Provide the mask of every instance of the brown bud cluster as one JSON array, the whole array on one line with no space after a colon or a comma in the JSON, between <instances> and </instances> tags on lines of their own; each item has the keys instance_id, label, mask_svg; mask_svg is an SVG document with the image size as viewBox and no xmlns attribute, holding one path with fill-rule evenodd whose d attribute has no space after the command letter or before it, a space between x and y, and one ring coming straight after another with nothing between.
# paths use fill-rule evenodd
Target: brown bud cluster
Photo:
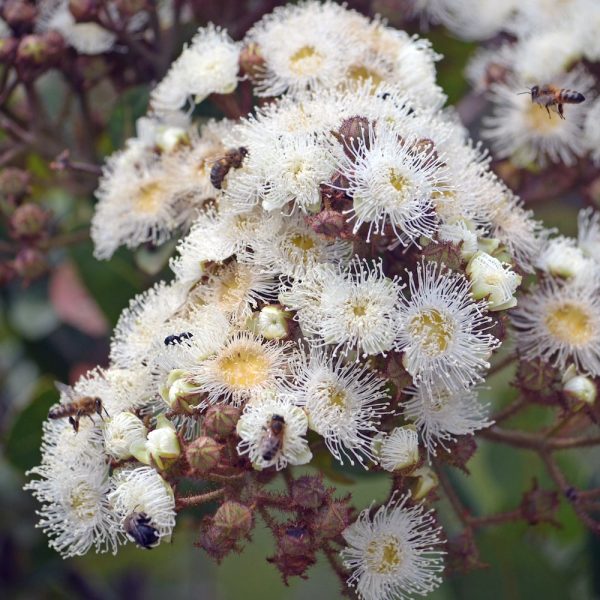
<instances>
[{"instance_id":1,"label":"brown bud cluster","mask_svg":"<svg viewBox=\"0 0 600 600\"><path fill-rule=\"evenodd\" d=\"M557 525L555 518L559 505L559 496L556 491L544 490L539 487L537 480L534 479L532 489L524 494L520 507L522 516L529 524L534 525L544 522L551 523Z\"/></svg>"}]
</instances>

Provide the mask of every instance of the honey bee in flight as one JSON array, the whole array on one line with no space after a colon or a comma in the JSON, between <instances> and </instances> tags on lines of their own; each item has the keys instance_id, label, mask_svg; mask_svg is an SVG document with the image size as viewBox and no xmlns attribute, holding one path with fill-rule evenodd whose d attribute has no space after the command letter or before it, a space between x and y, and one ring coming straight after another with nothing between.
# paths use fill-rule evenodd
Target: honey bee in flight
<instances>
[{"instance_id":1,"label":"honey bee in flight","mask_svg":"<svg viewBox=\"0 0 600 600\"><path fill-rule=\"evenodd\" d=\"M129 539L134 542L140 547L146 549L152 549L160 542L160 536L156 528L151 524L151 520L145 512L136 512L135 510L123 520L123 527Z\"/></svg>"},{"instance_id":2,"label":"honey bee in flight","mask_svg":"<svg viewBox=\"0 0 600 600\"><path fill-rule=\"evenodd\" d=\"M262 459L268 462L272 461L281 448L282 448L285 429L285 419L281 416L274 413L271 418L261 443L260 451Z\"/></svg>"},{"instance_id":3,"label":"honey bee in flight","mask_svg":"<svg viewBox=\"0 0 600 600\"><path fill-rule=\"evenodd\" d=\"M558 113L561 119L565 119L564 114L564 104L578 104L583 102L586 98L581 93L574 90L566 89L547 84L542 86L534 86L527 92L523 92L520 94L531 94L531 98L532 102L538 104L542 107L545 107L550 118L550 109Z\"/></svg>"},{"instance_id":4,"label":"honey bee in flight","mask_svg":"<svg viewBox=\"0 0 600 600\"><path fill-rule=\"evenodd\" d=\"M81 397L74 396L73 389L59 382L54 383L59 392L65 394L71 401L64 403L50 409L48 415L48 419L55 419L68 418L69 423L73 426L75 432L78 432L81 417L86 416L93 421L92 416L96 412L102 419L102 409L108 416L108 412L103 407L102 400L97 397L91 397L87 396Z\"/></svg>"},{"instance_id":5,"label":"honey bee in flight","mask_svg":"<svg viewBox=\"0 0 600 600\"><path fill-rule=\"evenodd\" d=\"M221 189L224 180L231 168L237 169L241 167L242 163L248 152L245 147L241 147L227 151L225 155L215 161L210 172L210 180L212 185L217 189Z\"/></svg>"}]
</instances>

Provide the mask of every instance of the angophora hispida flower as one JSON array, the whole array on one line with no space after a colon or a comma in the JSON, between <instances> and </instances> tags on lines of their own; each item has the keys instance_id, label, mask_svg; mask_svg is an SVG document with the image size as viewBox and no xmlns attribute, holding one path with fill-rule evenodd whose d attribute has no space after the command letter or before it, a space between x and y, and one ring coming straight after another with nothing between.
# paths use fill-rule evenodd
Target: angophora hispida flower
<instances>
[{"instance_id":1,"label":"angophora hispida flower","mask_svg":"<svg viewBox=\"0 0 600 600\"><path fill-rule=\"evenodd\" d=\"M303 574L323 551L363 599L407 597L432 590L440 583L442 536L432 513L417 502L431 503L438 478L427 463L490 424L487 406L476 397L507 324L506 310L515 306L522 272L532 272L549 236L489 169L486 155L442 106L445 98L435 82L435 56L428 44L332 3L310 2L278 9L254 26L240 44L213 27L200 31L152 95L150 112L124 150L109 159L101 180L92 232L98 257L108 258L116 248L182 235L171 263L174 277L135 298L121 316L112 341L110 367L87 375L59 400L66 413L74 397L98 398L98 412L71 410L78 433L64 420L49 421L44 432L43 459L28 486L43 504L41 525L64 556L80 555L92 547L115 550L129 539L144 547L170 540L177 510L218 499L219 509L201 523L199 545L217 559L238 548L260 515L277 540L273 562L285 577ZM553 280L545 284L518 308L514 318L527 359L553 356L559 369L571 362L597 376L599 335L594 311L598 277ZM370 517L367 509L354 521L349 497L337 498L315 474L293 478L289 468L327 458L394 473L391 497ZM255 95L268 97L246 117L196 125L183 113L212 94L228 97L225 107L241 99L236 88L252 85ZM582 247L590 273L596 274L598 223L590 214L583 217ZM286 492L275 492L269 485L279 470L286 470ZM278 510L290 520L275 519Z\"/></svg>"}]
</instances>

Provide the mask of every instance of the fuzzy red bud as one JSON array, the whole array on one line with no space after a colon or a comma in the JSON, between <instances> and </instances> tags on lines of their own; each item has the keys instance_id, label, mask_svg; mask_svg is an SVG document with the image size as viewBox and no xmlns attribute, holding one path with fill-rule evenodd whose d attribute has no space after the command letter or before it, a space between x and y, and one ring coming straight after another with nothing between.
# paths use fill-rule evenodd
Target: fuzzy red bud
<instances>
[{"instance_id":1,"label":"fuzzy red bud","mask_svg":"<svg viewBox=\"0 0 600 600\"><path fill-rule=\"evenodd\" d=\"M17 207L11 217L9 222L11 235L14 239L24 240L33 240L39 237L44 233L50 217L49 213L39 205L31 203L26 203Z\"/></svg>"},{"instance_id":2,"label":"fuzzy red bud","mask_svg":"<svg viewBox=\"0 0 600 600\"><path fill-rule=\"evenodd\" d=\"M44 273L47 268L47 261L45 255L37 249L33 248L23 248L18 253L13 262L12 266L17 274L21 277L26 280L34 279Z\"/></svg>"},{"instance_id":3,"label":"fuzzy red bud","mask_svg":"<svg viewBox=\"0 0 600 600\"><path fill-rule=\"evenodd\" d=\"M219 463L221 452L220 446L213 438L202 436L193 441L186 449L186 457L191 467L196 470L202 473L206 473L215 467Z\"/></svg>"},{"instance_id":4,"label":"fuzzy red bud","mask_svg":"<svg viewBox=\"0 0 600 600\"><path fill-rule=\"evenodd\" d=\"M345 501L332 501L331 503L321 508L312 522L314 534L322 539L331 539L335 538L342 533L351 522L352 518L352 510Z\"/></svg>"},{"instance_id":5,"label":"fuzzy red bud","mask_svg":"<svg viewBox=\"0 0 600 600\"><path fill-rule=\"evenodd\" d=\"M327 492L320 477L312 476L302 476L292 482L291 489L292 498L294 503L301 508L314 510L319 508L323 503L327 495Z\"/></svg>"},{"instance_id":6,"label":"fuzzy red bud","mask_svg":"<svg viewBox=\"0 0 600 600\"><path fill-rule=\"evenodd\" d=\"M205 413L204 424L204 430L206 435L220 438L224 438L230 435L235 431L241 412L238 408L227 405L211 406Z\"/></svg>"},{"instance_id":7,"label":"fuzzy red bud","mask_svg":"<svg viewBox=\"0 0 600 600\"><path fill-rule=\"evenodd\" d=\"M231 540L236 540L245 537L249 533L253 526L253 515L251 510L247 506L235 501L226 501L218 509L213 518L213 526L220 531L224 538Z\"/></svg>"}]
</instances>

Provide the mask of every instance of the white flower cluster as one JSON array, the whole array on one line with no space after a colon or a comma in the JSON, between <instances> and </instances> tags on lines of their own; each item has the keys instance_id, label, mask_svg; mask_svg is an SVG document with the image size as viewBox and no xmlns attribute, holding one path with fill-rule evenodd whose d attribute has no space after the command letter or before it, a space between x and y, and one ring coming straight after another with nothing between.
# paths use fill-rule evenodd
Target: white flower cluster
<instances>
[{"instance_id":1,"label":"white flower cluster","mask_svg":"<svg viewBox=\"0 0 600 600\"><path fill-rule=\"evenodd\" d=\"M139 123L138 136L108 162L99 188L92 232L98 257L108 257L121 244L160 243L180 227L190 227L170 264L175 276L134 298L115 327L108 371L93 373L75 385L74 395L100 398L109 416L81 419L79 434L62 420L47 423L43 464L33 471L42 477L29 485L44 504L42 523L66 556L120 543L127 514L145 512L161 539L169 536L174 523L173 496L161 473L181 452L180 444L195 437L207 406L234 405L242 410L237 426L238 454L247 456L255 469L307 464L313 457L306 432L319 436L335 459L401 471L410 478L422 461L456 439L490 425L486 408L477 398L477 385L484 381L491 355L500 343L491 330L500 313L515 306L521 272L533 272L554 240L489 169L486 154L472 144L452 113L441 108L444 99L435 82L434 54L426 43L332 3L307 2L278 9L254 26L239 45L212 26L200 31L153 93L153 112ZM366 512L344 534L350 548L343 553L360 596L370 600L421 594L438 586L440 562L432 547L440 542L431 517L402 499L380 509L371 523ZM236 87L236 62L251 47L255 63L249 75L257 93L271 98L246 119L206 123L200 133L175 109ZM582 264L598 254L598 218L588 214L579 241ZM523 345L535 352L532 315L540 309L529 302L519 307L515 322L527 335ZM561 335L578 319L562 308L551 327ZM590 353L569 346L570 358L592 372ZM598 322L597 296L587 298L589 319ZM393 362L403 374L401 390L385 365ZM582 337L600 338L582 322ZM112 471L110 465L125 460L129 467ZM154 415L151 427L139 414ZM75 445L72 461L61 459ZM555 294L554 286L537 294Z\"/></svg>"},{"instance_id":2,"label":"white flower cluster","mask_svg":"<svg viewBox=\"0 0 600 600\"><path fill-rule=\"evenodd\" d=\"M536 264L542 275L540 283L522 299L520 306L513 313L513 323L517 333L519 352L527 359L539 358L545 361L550 361L564 372L571 363L579 370L594 377L600 376L600 213L586 208L579 213L579 232L577 240L560 236L548 240L538 258Z\"/></svg>"},{"instance_id":3,"label":"white flower cluster","mask_svg":"<svg viewBox=\"0 0 600 600\"><path fill-rule=\"evenodd\" d=\"M538 0L495 2L488 0L418 0L417 7L436 22L441 22L462 39L487 40L500 33L507 34L500 45L496 43L478 50L467 67L467 75L476 90L487 89L493 106L493 114L485 119L482 136L488 139L499 159L510 157L519 166L562 162L571 165L579 158L589 153L595 161L600 161L600 128L598 124L600 101L594 101L594 77L582 66L582 62L595 63L600 62L600 44L598 34L600 26L600 4L594 0L570 0L566 2ZM565 119L560 118L555 110L550 116L541 106L532 103L529 94L517 95L533 87L545 85L578 91L587 99L582 105L565 108Z\"/></svg>"}]
</instances>

